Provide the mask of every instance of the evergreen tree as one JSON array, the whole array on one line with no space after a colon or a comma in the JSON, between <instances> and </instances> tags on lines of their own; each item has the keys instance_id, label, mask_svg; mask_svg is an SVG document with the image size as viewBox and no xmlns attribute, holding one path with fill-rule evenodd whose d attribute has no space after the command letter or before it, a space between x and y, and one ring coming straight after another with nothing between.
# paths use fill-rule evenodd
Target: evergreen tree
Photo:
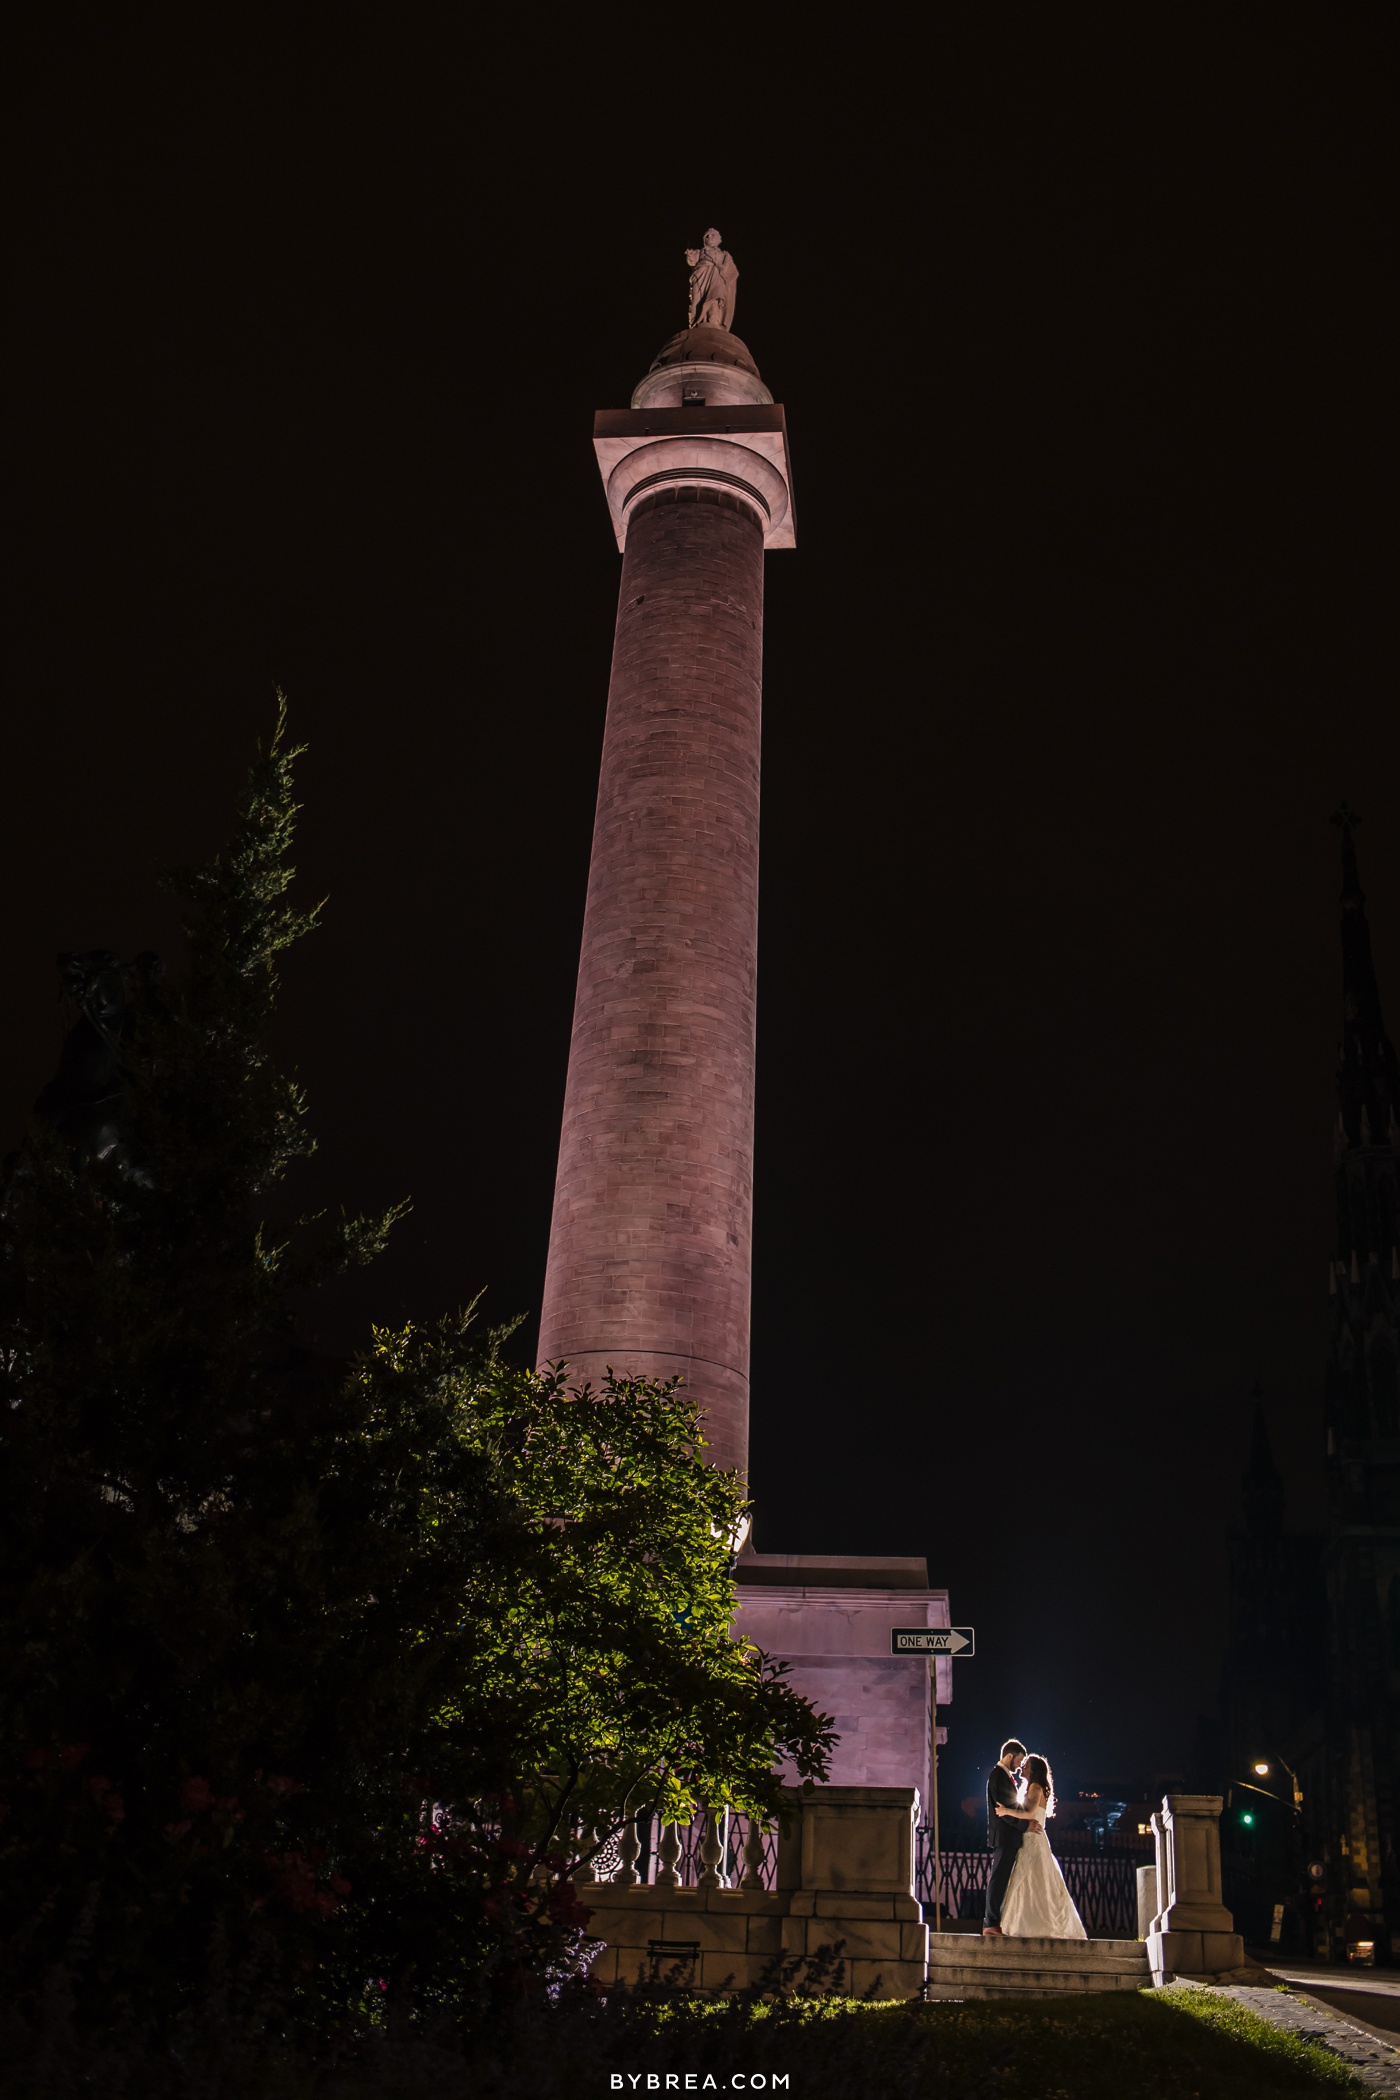
<instances>
[{"instance_id":1,"label":"evergreen tree","mask_svg":"<svg viewBox=\"0 0 1400 2100\"><path fill-rule=\"evenodd\" d=\"M302 1096L268 1054L279 958L319 917L290 905L294 760L281 705L275 735L252 769L229 847L205 868L168 878L188 907L187 962L168 986L144 973L120 1047L120 1143L84 1148L62 1124L33 1122L6 1175L0 1239L0 1936L10 1987L25 2001L63 1963L91 2017L162 2017L205 1987L212 1967L259 1974L327 2013L382 1995L469 2007L503 1976L567 1961L583 1922L568 1879L577 1857L644 1802L683 1817L698 1799L772 1814L779 1757L819 1777L831 1732L761 1656L729 1639L731 1543L744 1512L742 1485L706 1465L693 1411L676 1388L617 1382L596 1396L514 1367L460 1315L433 1328L375 1329L350 1367L321 1364L297 1343L287 1295L374 1257L394 1218L345 1218L306 1256L270 1239L262 1215L276 1184L311 1148Z\"/></svg>"}]
</instances>

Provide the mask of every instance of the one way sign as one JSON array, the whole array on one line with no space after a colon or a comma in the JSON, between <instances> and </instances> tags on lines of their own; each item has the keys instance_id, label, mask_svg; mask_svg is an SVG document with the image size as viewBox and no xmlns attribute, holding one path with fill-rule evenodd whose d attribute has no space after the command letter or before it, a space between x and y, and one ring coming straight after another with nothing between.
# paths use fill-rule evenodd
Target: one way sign
<instances>
[{"instance_id":1,"label":"one way sign","mask_svg":"<svg viewBox=\"0 0 1400 2100\"><path fill-rule=\"evenodd\" d=\"M975 1652L975 1630L971 1628L918 1628L891 1628L891 1655L925 1655L972 1656Z\"/></svg>"}]
</instances>

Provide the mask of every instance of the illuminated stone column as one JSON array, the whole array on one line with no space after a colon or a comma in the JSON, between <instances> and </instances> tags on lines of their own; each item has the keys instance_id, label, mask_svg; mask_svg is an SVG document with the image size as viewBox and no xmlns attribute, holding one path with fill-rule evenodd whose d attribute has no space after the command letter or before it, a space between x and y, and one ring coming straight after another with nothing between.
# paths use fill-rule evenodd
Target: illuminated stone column
<instances>
[{"instance_id":1,"label":"illuminated stone column","mask_svg":"<svg viewBox=\"0 0 1400 2100\"><path fill-rule=\"evenodd\" d=\"M600 1382L607 1369L661 1379L679 1373L703 1412L715 1464L747 1467L763 573L764 549L794 544L784 421L743 344L726 329L694 328L667 344L626 410L597 415L595 444L623 564L541 1326L540 1361L569 1360L572 1382Z\"/></svg>"},{"instance_id":2,"label":"illuminated stone column","mask_svg":"<svg viewBox=\"0 0 1400 2100\"><path fill-rule=\"evenodd\" d=\"M1232 1915L1223 1905L1218 1821L1224 1805L1222 1796L1164 1795L1161 1810L1151 1817L1156 1852L1158 1911L1147 1933L1148 1957L1157 1985L1177 1977L1203 1979L1241 1969L1245 1960L1242 1936L1235 1933Z\"/></svg>"}]
</instances>

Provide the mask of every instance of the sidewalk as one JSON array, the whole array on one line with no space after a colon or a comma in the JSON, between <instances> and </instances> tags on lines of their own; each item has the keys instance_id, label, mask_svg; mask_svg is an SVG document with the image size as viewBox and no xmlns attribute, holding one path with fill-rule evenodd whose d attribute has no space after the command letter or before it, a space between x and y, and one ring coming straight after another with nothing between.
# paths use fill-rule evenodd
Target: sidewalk
<instances>
[{"instance_id":1,"label":"sidewalk","mask_svg":"<svg viewBox=\"0 0 1400 2100\"><path fill-rule=\"evenodd\" d=\"M1273 1969L1266 1973L1290 1985L1287 1991L1252 1985L1194 1985L1234 1999L1274 2026L1301 2035L1331 2051L1352 2069L1369 2092L1400 2100L1400 2048L1393 2037L1338 2013L1310 1992L1314 1977L1295 1979L1281 1970ZM1400 1993L1393 1984L1387 1991L1370 1993L1387 2005L1400 2001ZM1339 1971L1328 1968L1329 1986L1337 1983ZM1368 1986L1375 1972L1367 1972Z\"/></svg>"}]
</instances>

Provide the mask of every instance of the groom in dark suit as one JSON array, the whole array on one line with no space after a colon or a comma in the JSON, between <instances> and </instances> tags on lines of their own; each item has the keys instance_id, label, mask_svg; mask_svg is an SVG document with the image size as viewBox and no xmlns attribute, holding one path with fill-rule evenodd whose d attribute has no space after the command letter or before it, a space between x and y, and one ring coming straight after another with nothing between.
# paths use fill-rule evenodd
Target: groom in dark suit
<instances>
[{"instance_id":1,"label":"groom in dark suit","mask_svg":"<svg viewBox=\"0 0 1400 2100\"><path fill-rule=\"evenodd\" d=\"M1002 1746L998 1762L990 1769L987 1784L988 1842L993 1854L992 1867L986 1891L983 1936L1002 1936L1000 1920L1008 1886L1026 1826L1025 1812L1019 1810L1013 1775L1027 1755L1025 1746L1015 1739L1009 1739ZM997 1814L998 1805L1020 1811L1017 1817L1002 1817Z\"/></svg>"}]
</instances>

